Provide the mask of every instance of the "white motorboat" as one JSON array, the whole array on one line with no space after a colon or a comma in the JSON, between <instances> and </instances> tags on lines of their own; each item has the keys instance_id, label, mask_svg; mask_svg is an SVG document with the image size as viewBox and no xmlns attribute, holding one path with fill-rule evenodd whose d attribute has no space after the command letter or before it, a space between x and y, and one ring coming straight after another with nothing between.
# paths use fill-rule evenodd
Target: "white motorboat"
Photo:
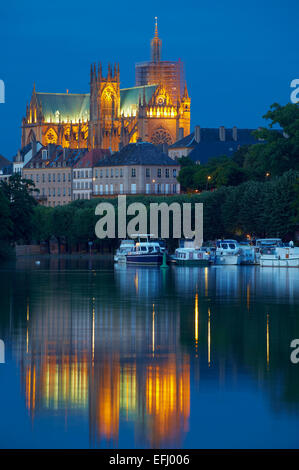
<instances>
[{"instance_id":1,"label":"white motorboat","mask_svg":"<svg viewBox=\"0 0 299 470\"><path fill-rule=\"evenodd\" d=\"M292 267L299 268L299 249L293 247L273 246L268 247L263 247L260 252L260 267Z\"/></svg>"},{"instance_id":2,"label":"white motorboat","mask_svg":"<svg viewBox=\"0 0 299 470\"><path fill-rule=\"evenodd\" d=\"M256 239L255 246L255 264L260 264L261 250L273 247L274 248L283 246L282 240L279 238L266 238L262 239Z\"/></svg>"},{"instance_id":3,"label":"white motorboat","mask_svg":"<svg viewBox=\"0 0 299 470\"><path fill-rule=\"evenodd\" d=\"M128 240L122 240L120 246L116 252L116 253L114 257L114 261L118 263L126 263L126 257L129 252L133 249L135 244L134 240L126 239Z\"/></svg>"},{"instance_id":4,"label":"white motorboat","mask_svg":"<svg viewBox=\"0 0 299 470\"><path fill-rule=\"evenodd\" d=\"M237 265L241 264L241 253L240 246L236 240L218 240L216 244L216 248L215 263L217 265Z\"/></svg>"}]
</instances>

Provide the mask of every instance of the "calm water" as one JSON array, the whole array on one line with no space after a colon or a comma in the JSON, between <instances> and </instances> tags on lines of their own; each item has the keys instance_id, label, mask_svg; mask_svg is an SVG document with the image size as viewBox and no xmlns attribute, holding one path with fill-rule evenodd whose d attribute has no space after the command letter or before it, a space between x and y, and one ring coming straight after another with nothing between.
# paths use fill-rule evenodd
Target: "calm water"
<instances>
[{"instance_id":1,"label":"calm water","mask_svg":"<svg viewBox=\"0 0 299 470\"><path fill-rule=\"evenodd\" d=\"M32 260L1 268L0 337L5 342L6 364L0 364L0 448L89 447L110 447L137 448L154 447L217 448L299 448L299 365L290 363L290 341L299 337L299 270L251 267L171 268L164 270L152 268L114 266L109 262L81 260L44 260L37 267Z\"/></svg>"}]
</instances>

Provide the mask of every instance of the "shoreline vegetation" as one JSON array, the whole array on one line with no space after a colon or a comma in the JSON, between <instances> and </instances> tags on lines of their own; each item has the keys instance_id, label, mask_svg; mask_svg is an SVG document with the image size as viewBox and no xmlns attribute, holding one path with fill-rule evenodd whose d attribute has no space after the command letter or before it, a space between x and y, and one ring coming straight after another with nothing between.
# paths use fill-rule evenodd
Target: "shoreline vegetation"
<instances>
[{"instance_id":1,"label":"shoreline vegetation","mask_svg":"<svg viewBox=\"0 0 299 470\"><path fill-rule=\"evenodd\" d=\"M196 165L186 157L181 158L181 170L179 178L184 194L164 197L155 195L127 196L127 205L136 202L143 203L149 212L150 203L192 203L194 224L194 203L203 203L204 218L203 223L204 241L230 237L240 240L248 237L279 237L286 241L297 239L299 220L299 106L291 104L282 107L276 103L264 117L271 121L269 127L255 131L261 142L246 148L242 147L230 158L225 156L209 160L206 165ZM23 178L18 174L14 174L9 181L0 183L0 259L13 258L15 245L41 245L41 253L50 253L52 245L54 254L87 252L112 253L119 244L118 238L99 240L95 234L95 226L100 217L94 214L96 206L101 202L108 202L114 206L116 217L116 234L117 232L117 198L109 196L87 200L77 200L63 206L49 207L38 205L33 195L36 190L32 181ZM171 231L172 215L170 211L170 230L169 247L171 251L178 245L178 239L173 239ZM127 215L127 222L134 217ZM279 130L272 129L275 125L279 126Z\"/></svg>"}]
</instances>

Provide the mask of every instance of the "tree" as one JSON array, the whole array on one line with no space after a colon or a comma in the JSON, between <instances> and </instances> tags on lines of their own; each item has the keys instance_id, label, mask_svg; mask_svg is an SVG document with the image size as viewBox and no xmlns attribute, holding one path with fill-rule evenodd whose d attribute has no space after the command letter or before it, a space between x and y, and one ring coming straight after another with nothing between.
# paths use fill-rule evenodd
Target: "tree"
<instances>
[{"instance_id":1,"label":"tree","mask_svg":"<svg viewBox=\"0 0 299 470\"><path fill-rule=\"evenodd\" d=\"M249 148L244 160L244 167L249 173L251 178L264 180L267 175L276 176L280 176L285 172L291 169L295 170L299 170L299 109L298 105L289 103L284 106L274 103L263 117L270 121L269 128L262 128L254 132L256 137L264 141ZM281 129L274 129L277 125Z\"/></svg>"},{"instance_id":2,"label":"tree","mask_svg":"<svg viewBox=\"0 0 299 470\"><path fill-rule=\"evenodd\" d=\"M34 211L34 207L38 204L33 196L34 190L35 192L34 184L31 180L23 179L20 174L15 174L10 177L8 181L2 181L0 187L9 202L10 208L10 215L12 222L12 237L15 242L29 243L32 235L32 219Z\"/></svg>"}]
</instances>

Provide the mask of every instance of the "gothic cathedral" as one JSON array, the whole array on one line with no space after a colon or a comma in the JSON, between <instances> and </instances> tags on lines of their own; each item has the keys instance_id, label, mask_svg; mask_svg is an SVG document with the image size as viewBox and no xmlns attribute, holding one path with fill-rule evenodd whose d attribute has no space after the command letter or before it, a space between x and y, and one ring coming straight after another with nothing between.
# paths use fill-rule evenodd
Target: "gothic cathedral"
<instances>
[{"instance_id":1,"label":"gothic cathedral","mask_svg":"<svg viewBox=\"0 0 299 470\"><path fill-rule=\"evenodd\" d=\"M151 61L135 65L136 77L136 87L121 89L119 65L108 65L108 74L104 76L102 70L102 65L92 65L90 72L90 94L54 93L43 93L37 92L34 86L30 103L27 107L26 114L22 122L22 147L34 140L38 140L44 145L53 143L72 148L97 148L117 150L123 145L140 140L160 144L166 143L170 145L180 138L190 133L190 100L184 78L183 65L181 61L173 62L161 60L161 50L162 42L158 35L157 18L154 37L151 42Z\"/></svg>"}]
</instances>

